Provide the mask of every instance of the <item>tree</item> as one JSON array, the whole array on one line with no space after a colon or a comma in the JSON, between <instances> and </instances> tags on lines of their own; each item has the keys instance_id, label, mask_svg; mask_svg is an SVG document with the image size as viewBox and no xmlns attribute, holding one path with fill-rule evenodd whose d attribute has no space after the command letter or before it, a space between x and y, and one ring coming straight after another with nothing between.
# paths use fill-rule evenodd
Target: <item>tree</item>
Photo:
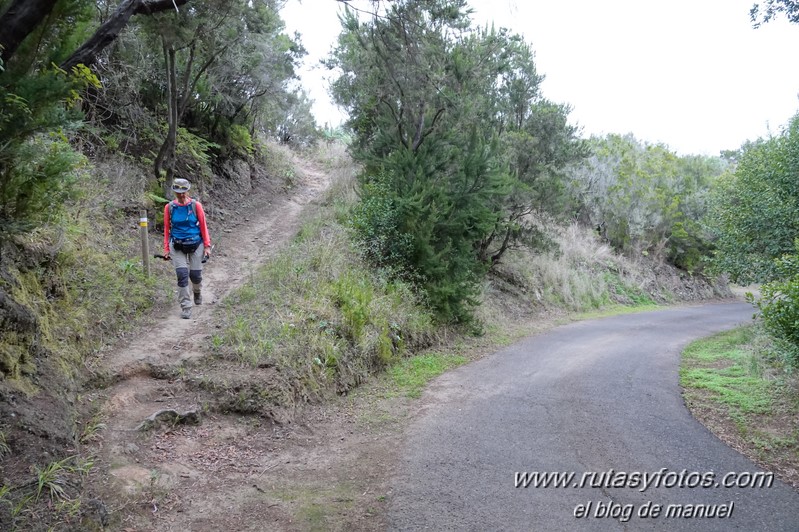
<instances>
[{"instance_id":1,"label":"tree","mask_svg":"<svg viewBox=\"0 0 799 532\"><path fill-rule=\"evenodd\" d=\"M7 64L25 38L48 16L59 0L14 0L0 16L0 59Z\"/></svg>"},{"instance_id":2,"label":"tree","mask_svg":"<svg viewBox=\"0 0 799 532\"><path fill-rule=\"evenodd\" d=\"M171 9L177 9L190 0L124 0L117 9L80 48L76 50L61 64L61 68L69 72L76 64L92 65L97 58L97 54L115 39L134 14L151 14ZM39 26L44 23L59 2L64 3L63 0L13 0L4 13L0 17L0 58L7 64L23 41Z\"/></svg>"},{"instance_id":3,"label":"tree","mask_svg":"<svg viewBox=\"0 0 799 532\"><path fill-rule=\"evenodd\" d=\"M60 184L49 196L52 201L63 196L57 190L70 179L44 178L45 173L16 175L33 167L23 158L32 154L31 146L42 146L39 136L61 139L65 146L81 124L84 110L95 127L82 138L96 148L105 145L123 149L136 157L153 152L156 179L167 181L174 168L200 176L211 174L214 157L227 157L233 153L251 154L254 136L262 131L275 135L279 124L309 130L309 106L295 105L293 121L284 120L293 102L288 81L295 77L295 66L305 49L286 35L277 11L282 0L225 0L217 2L134 0L59 0L50 6L36 0L27 3L11 0L4 3L0 19L9 23L0 27L0 39L12 45L6 56L9 62L0 63L0 90L5 105L0 110L0 177L4 178L2 215L17 217L22 224L4 223L5 230L27 224L23 199L32 191ZM63 167L66 177L70 172L68 165Z\"/></svg>"},{"instance_id":4,"label":"tree","mask_svg":"<svg viewBox=\"0 0 799 532\"><path fill-rule=\"evenodd\" d=\"M709 221L717 235L716 246L715 267L720 271L728 273L733 281L743 284L779 279L774 260L794 251L794 241L799 235L799 183L796 178L799 173L799 115L795 115L781 135L747 144L734 172L726 175L714 192Z\"/></svg>"},{"instance_id":5,"label":"tree","mask_svg":"<svg viewBox=\"0 0 799 532\"><path fill-rule=\"evenodd\" d=\"M18 33L10 41L11 27L1 27L6 44L16 39L12 45L22 62L10 65L0 61L0 141L0 240L4 240L11 234L27 230L44 221L51 220L58 214L60 204L69 193L69 186L84 159L69 146L67 135L75 131L80 123L80 94L89 86L97 87L98 80L86 67L76 68L70 74L52 65L64 54L63 43L73 42L73 36L82 32L91 17L83 0L60 1L51 8L47 23L36 29L35 40L20 40ZM31 17L22 16L25 9L16 2L12 2L0 18L29 21ZM66 11L70 14L69 21L62 18Z\"/></svg>"},{"instance_id":6,"label":"tree","mask_svg":"<svg viewBox=\"0 0 799 532\"><path fill-rule=\"evenodd\" d=\"M602 138L591 138L592 156L571 169L571 186L576 202L576 218L592 226L618 250L633 254L645 253L671 262L689 271L698 271L710 250L710 236L700 223L704 215L707 192L724 167L719 159L696 156L679 157L662 145L650 145L638 141L631 135L623 136L612 134Z\"/></svg>"},{"instance_id":7,"label":"tree","mask_svg":"<svg viewBox=\"0 0 799 532\"><path fill-rule=\"evenodd\" d=\"M575 130L567 124L568 107L550 103L540 95L541 76L536 71L531 48L521 38L503 29L472 28L465 2L458 0L406 0L385 4L385 10L362 23L351 9L342 17L343 31L330 64L343 71L332 87L337 102L348 110L354 135L353 155L366 166L361 178L362 200L356 228L366 255L377 264L414 280L443 319L467 321L484 273L515 243L531 235L527 215L551 202L563 165L578 155ZM395 241L401 242L395 250L386 244Z\"/></svg>"},{"instance_id":8,"label":"tree","mask_svg":"<svg viewBox=\"0 0 799 532\"><path fill-rule=\"evenodd\" d=\"M799 2L792 0L767 0L761 4L754 4L750 11L750 18L755 28L759 28L761 25L769 22L780 14L784 14L791 23L799 23Z\"/></svg>"},{"instance_id":9,"label":"tree","mask_svg":"<svg viewBox=\"0 0 799 532\"><path fill-rule=\"evenodd\" d=\"M387 7L386 13L362 24L351 10L347 10L334 60L344 73L332 86L337 101L349 110L350 126L356 134L352 153L367 166L361 178L364 205L387 205L390 213L361 212L361 245L369 250L380 246L387 238L379 229L390 229L380 222L388 216L396 225L395 231L404 239L406 256L394 258L407 269L400 273L422 287L431 305L443 320L468 321L485 267L476 258L474 245L498 222L499 214L492 209L495 196L502 193L508 178L498 163L496 134L479 122L480 107L474 102L483 96L472 91L476 60L464 60L456 51L470 23L462 1L429 1L398 1ZM385 257L372 253L383 265Z\"/></svg>"}]
</instances>

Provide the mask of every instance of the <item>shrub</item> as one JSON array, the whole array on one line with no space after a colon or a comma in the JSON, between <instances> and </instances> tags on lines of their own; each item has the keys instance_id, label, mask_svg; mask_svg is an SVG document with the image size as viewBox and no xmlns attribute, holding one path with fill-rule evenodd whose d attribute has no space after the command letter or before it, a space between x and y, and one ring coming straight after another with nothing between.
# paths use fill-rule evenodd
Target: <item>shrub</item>
<instances>
[{"instance_id":1,"label":"shrub","mask_svg":"<svg viewBox=\"0 0 799 532\"><path fill-rule=\"evenodd\" d=\"M252 137L248 129L242 125L234 124L229 129L229 136L230 144L239 151L247 154L252 155L254 151L254 146Z\"/></svg>"},{"instance_id":2,"label":"shrub","mask_svg":"<svg viewBox=\"0 0 799 532\"><path fill-rule=\"evenodd\" d=\"M355 235L356 244L359 251L366 260L377 267L399 277L413 278L413 269L411 261L413 250L413 236L400 230L400 214L397 201L392 196L385 174L381 173L370 182L364 184L361 193L361 201L354 207L350 223Z\"/></svg>"},{"instance_id":3,"label":"shrub","mask_svg":"<svg viewBox=\"0 0 799 532\"><path fill-rule=\"evenodd\" d=\"M65 133L79 125L78 90L91 86L97 87L99 83L91 73L79 68L70 75L59 69L46 69L34 76L15 79L6 74L0 82L0 167L0 241L12 234L27 231L39 226L58 210L68 193L77 169L84 164L85 159L71 148Z\"/></svg>"},{"instance_id":4,"label":"shrub","mask_svg":"<svg viewBox=\"0 0 799 532\"><path fill-rule=\"evenodd\" d=\"M764 284L761 289L761 299L756 302L766 328L777 340L786 363L791 368L799 368L799 254L785 255L775 261L775 269L783 275L782 279ZM798 253L799 253L799 238L794 242Z\"/></svg>"}]
</instances>

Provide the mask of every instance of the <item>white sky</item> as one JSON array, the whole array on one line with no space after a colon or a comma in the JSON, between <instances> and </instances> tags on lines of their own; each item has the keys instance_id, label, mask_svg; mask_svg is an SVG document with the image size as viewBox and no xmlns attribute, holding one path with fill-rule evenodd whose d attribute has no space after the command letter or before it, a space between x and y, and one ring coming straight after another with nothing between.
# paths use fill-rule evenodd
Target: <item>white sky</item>
<instances>
[{"instance_id":1,"label":"white sky","mask_svg":"<svg viewBox=\"0 0 799 532\"><path fill-rule=\"evenodd\" d=\"M721 149L738 149L743 142L778 132L799 109L799 72L794 59L799 49L799 27L780 19L753 30L748 16L754 0L573 0L470 0L476 24L496 23L524 36L535 52L538 72L547 76L542 86L545 98L572 106L571 122L581 127L583 135L632 132L638 139L652 143L663 143L680 154L717 155ZM313 100L317 122L338 125L344 117L329 101L325 70L312 67L329 52L340 30L336 14L341 5L334 0L289 0L281 14L290 32L299 31L309 54L301 77ZM355 4L366 4L365 0L355 0Z\"/></svg>"}]
</instances>

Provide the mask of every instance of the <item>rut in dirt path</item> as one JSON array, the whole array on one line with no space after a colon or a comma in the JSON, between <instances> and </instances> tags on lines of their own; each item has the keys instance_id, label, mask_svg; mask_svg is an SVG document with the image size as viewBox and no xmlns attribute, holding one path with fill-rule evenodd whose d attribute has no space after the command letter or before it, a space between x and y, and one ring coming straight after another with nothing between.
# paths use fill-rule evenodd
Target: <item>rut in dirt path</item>
<instances>
[{"instance_id":1,"label":"rut in dirt path","mask_svg":"<svg viewBox=\"0 0 799 532\"><path fill-rule=\"evenodd\" d=\"M248 275L290 241L300 228L302 211L330 185L328 175L304 163L296 163L306 176L289 196L254 199L251 206L240 209L238 225L225 227L220 234L211 234L215 252L203 272L203 305L194 307L193 318L189 320L181 319L177 299L163 315L156 316L156 324L139 332L137 338L129 344L106 354L102 364L116 384L103 392L102 417L106 420L99 460L105 464L115 483L121 483L121 489L133 493L151 482L152 470L145 464L136 464L135 455L139 450L133 437L144 421L161 411L182 413L197 410L198 406L174 390L167 381L156 379L163 369L181 365L185 360L201 357L210 337L210 329L216 304L232 290L242 285ZM174 275L162 281L174 284Z\"/></svg>"}]
</instances>

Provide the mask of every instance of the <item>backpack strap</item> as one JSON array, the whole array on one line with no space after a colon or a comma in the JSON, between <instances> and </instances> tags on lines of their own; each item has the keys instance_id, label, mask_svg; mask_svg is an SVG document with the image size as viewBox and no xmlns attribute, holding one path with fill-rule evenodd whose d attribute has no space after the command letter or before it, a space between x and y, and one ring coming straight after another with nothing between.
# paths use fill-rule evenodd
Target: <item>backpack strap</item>
<instances>
[{"instance_id":1,"label":"backpack strap","mask_svg":"<svg viewBox=\"0 0 799 532\"><path fill-rule=\"evenodd\" d=\"M193 197L190 201L189 206L190 213L195 215L195 219L197 217L195 209L195 203L196 201ZM170 225L173 221L174 203L175 200L169 202ZM199 224L199 219L198 222Z\"/></svg>"}]
</instances>

